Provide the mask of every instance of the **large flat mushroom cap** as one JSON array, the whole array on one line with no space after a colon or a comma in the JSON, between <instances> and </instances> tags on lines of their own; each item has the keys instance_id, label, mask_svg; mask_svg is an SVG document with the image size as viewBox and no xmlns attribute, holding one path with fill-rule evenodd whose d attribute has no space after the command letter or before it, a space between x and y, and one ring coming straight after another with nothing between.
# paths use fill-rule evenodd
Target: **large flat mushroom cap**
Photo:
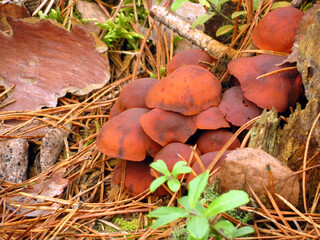
<instances>
[{"instance_id":1,"label":"large flat mushroom cap","mask_svg":"<svg viewBox=\"0 0 320 240\"><path fill-rule=\"evenodd\" d=\"M294 42L299 23L301 21L304 14L303 12L293 7L282 7L274 10L265 15L262 19L257 25L252 34L252 39L256 46L260 49L277 51L282 52L290 53Z\"/></svg>"},{"instance_id":2,"label":"large flat mushroom cap","mask_svg":"<svg viewBox=\"0 0 320 240\"><path fill-rule=\"evenodd\" d=\"M276 108L278 111L283 112L290 106L295 105L302 91L302 80L297 70L291 70L264 77L258 79L256 78L262 75L282 68L284 67L275 66L281 62L286 58L282 56L264 54L252 57L243 57L233 60L228 64L228 68L231 74L235 76L239 81L245 97L262 108L272 109L272 107Z\"/></svg>"},{"instance_id":3,"label":"large flat mushroom cap","mask_svg":"<svg viewBox=\"0 0 320 240\"><path fill-rule=\"evenodd\" d=\"M160 81L151 89L146 98L146 103L149 108L159 108L165 110L181 113L185 115L194 115L212 106L218 106L221 99L221 85L218 79L206 69L195 65L187 65L179 68Z\"/></svg>"},{"instance_id":4,"label":"large flat mushroom cap","mask_svg":"<svg viewBox=\"0 0 320 240\"><path fill-rule=\"evenodd\" d=\"M161 147L156 143L149 137L145 133L142 128L140 124L140 117L149 111L148 109L140 108L133 108L125 111L114 117L105 123L98 134L96 142L99 150L108 156L117 158L121 158L127 160L136 161L140 161L144 160L147 152L155 152ZM155 153L151 154L154 155Z\"/></svg>"},{"instance_id":5,"label":"large flat mushroom cap","mask_svg":"<svg viewBox=\"0 0 320 240\"><path fill-rule=\"evenodd\" d=\"M164 146L171 142L178 142L185 143L190 136L195 133L196 129L195 118L192 116L185 116L181 114L174 112L165 111L160 109L152 109L151 111L143 115L140 119L141 126L148 136L156 142L163 146Z\"/></svg>"}]
</instances>

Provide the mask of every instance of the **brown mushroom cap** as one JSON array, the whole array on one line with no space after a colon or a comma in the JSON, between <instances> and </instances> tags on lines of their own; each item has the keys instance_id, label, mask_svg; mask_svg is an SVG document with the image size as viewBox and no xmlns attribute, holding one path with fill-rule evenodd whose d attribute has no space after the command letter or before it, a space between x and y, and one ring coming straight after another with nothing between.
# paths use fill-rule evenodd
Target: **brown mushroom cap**
<instances>
[{"instance_id":1,"label":"brown mushroom cap","mask_svg":"<svg viewBox=\"0 0 320 240\"><path fill-rule=\"evenodd\" d=\"M208 129L213 130L221 128L226 128L230 127L229 123L226 120L220 111L218 107L211 107L199 113L196 117L196 127L199 129Z\"/></svg>"},{"instance_id":2,"label":"brown mushroom cap","mask_svg":"<svg viewBox=\"0 0 320 240\"><path fill-rule=\"evenodd\" d=\"M150 185L155 178L150 174L150 166L149 168L150 161L144 160L145 161L138 162L126 161L125 165L126 165L125 177L124 184L124 191L134 196L138 195L148 189L149 189ZM116 165L114 169L114 174L112 179L115 184L120 184L122 176L122 164L124 160L120 160ZM162 195L167 195L167 191L163 187L159 187L154 194L159 196Z\"/></svg>"},{"instance_id":3,"label":"brown mushroom cap","mask_svg":"<svg viewBox=\"0 0 320 240\"><path fill-rule=\"evenodd\" d=\"M284 8L279 8L267 13L257 25L252 34L253 41L258 48L266 50L270 50L282 52L290 53L294 42L299 23L301 21L304 14L303 12L293 7L282 7Z\"/></svg>"},{"instance_id":4,"label":"brown mushroom cap","mask_svg":"<svg viewBox=\"0 0 320 240\"><path fill-rule=\"evenodd\" d=\"M141 78L130 82L123 88L116 102L118 103L119 108L121 112L131 108L147 108L147 106L145 103L145 98L148 93L153 86L159 81L158 79L150 78Z\"/></svg>"},{"instance_id":5,"label":"brown mushroom cap","mask_svg":"<svg viewBox=\"0 0 320 240\"><path fill-rule=\"evenodd\" d=\"M241 126L252 119L258 116L262 113L262 109L250 101L245 98L240 86L235 86L230 88L223 93L222 100L218 108L225 117L227 121L236 126Z\"/></svg>"},{"instance_id":6,"label":"brown mushroom cap","mask_svg":"<svg viewBox=\"0 0 320 240\"><path fill-rule=\"evenodd\" d=\"M212 106L218 106L221 99L221 85L218 79L206 69L195 65L187 65L179 68L160 81L151 89L146 98L146 103L149 108L159 108L165 110L181 113L185 115L194 115Z\"/></svg>"},{"instance_id":7,"label":"brown mushroom cap","mask_svg":"<svg viewBox=\"0 0 320 240\"><path fill-rule=\"evenodd\" d=\"M202 153L206 153L210 152L219 151L229 140L233 135L233 133L223 129L219 129L217 130L210 130L203 132L197 141L197 146ZM236 138L231 145L227 148L230 150L240 147L240 141Z\"/></svg>"},{"instance_id":8,"label":"brown mushroom cap","mask_svg":"<svg viewBox=\"0 0 320 240\"><path fill-rule=\"evenodd\" d=\"M282 56L263 54L262 55L251 57L243 57L233 60L228 64L228 68L231 74L235 76L239 81L245 97L262 108L272 109L272 107L276 108L278 111L283 112L290 106L295 105L302 91L302 80L297 70L292 70L279 73L269 76L257 79L258 76L283 68L275 65L281 63L286 58Z\"/></svg>"},{"instance_id":9,"label":"brown mushroom cap","mask_svg":"<svg viewBox=\"0 0 320 240\"><path fill-rule=\"evenodd\" d=\"M216 151L212 152L209 152L204 154L200 156L200 159L204 168L207 169L216 156L219 152L220 151ZM214 170L221 165L226 156L231 150L226 150L220 158L212 170L212 171ZM198 161L196 161L192 166L192 168L197 175L201 174L203 171ZM190 174L189 174L187 178L186 183L190 182L191 180L195 178L195 177L192 173Z\"/></svg>"},{"instance_id":10,"label":"brown mushroom cap","mask_svg":"<svg viewBox=\"0 0 320 240\"><path fill-rule=\"evenodd\" d=\"M141 78L130 82L124 86L118 98L110 110L109 119L119 114L119 113L131 108L148 108L146 104L145 103L145 98L148 93L153 86L159 81L158 79L150 78Z\"/></svg>"},{"instance_id":11,"label":"brown mushroom cap","mask_svg":"<svg viewBox=\"0 0 320 240\"><path fill-rule=\"evenodd\" d=\"M143 129L148 136L153 140L163 146L164 146L171 142L178 142L185 143L190 136L195 133L196 129L195 118L192 116L185 116L181 114L173 112L166 111L159 109L154 109L144 114L140 119L140 123Z\"/></svg>"},{"instance_id":12,"label":"brown mushroom cap","mask_svg":"<svg viewBox=\"0 0 320 240\"><path fill-rule=\"evenodd\" d=\"M185 65L197 65L205 68L209 67L207 65L203 63L199 63L199 61L202 61L210 63L214 60L207 54L207 53L202 50L198 49L188 49L181 51L174 55L174 57L172 58L167 66L167 70L169 74L178 68Z\"/></svg>"},{"instance_id":13,"label":"brown mushroom cap","mask_svg":"<svg viewBox=\"0 0 320 240\"><path fill-rule=\"evenodd\" d=\"M192 150L191 146L186 144L180 143L170 143L163 148L158 152L157 153L154 158L154 161L157 161L159 159L163 160L166 164L168 168L169 171L171 172L175 163L183 160L177 154L181 155L187 162L189 160ZM196 150L197 154L201 156L201 152L197 149ZM191 163L192 164L196 161L195 157L194 157ZM183 175L179 176L180 177Z\"/></svg>"},{"instance_id":14,"label":"brown mushroom cap","mask_svg":"<svg viewBox=\"0 0 320 240\"><path fill-rule=\"evenodd\" d=\"M140 124L140 117L149 111L148 109L140 108L133 108L125 111L114 117L105 123L98 134L96 142L98 149L105 154L111 157L121 158L126 160L137 161L141 161L145 159L146 153L147 151L153 155L160 149L160 146L156 143L148 136L144 132Z\"/></svg>"}]
</instances>

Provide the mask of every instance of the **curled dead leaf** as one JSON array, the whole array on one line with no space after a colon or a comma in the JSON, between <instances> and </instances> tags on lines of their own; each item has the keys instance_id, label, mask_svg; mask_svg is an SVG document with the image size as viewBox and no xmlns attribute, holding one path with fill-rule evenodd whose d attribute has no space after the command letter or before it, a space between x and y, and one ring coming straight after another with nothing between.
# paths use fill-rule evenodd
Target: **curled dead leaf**
<instances>
[{"instance_id":1,"label":"curled dead leaf","mask_svg":"<svg viewBox=\"0 0 320 240\"><path fill-rule=\"evenodd\" d=\"M299 193L300 189L299 180L299 175L295 174L292 170L285 166L277 159L260 149L256 148L244 148L231 151L227 156L221 166L217 177L220 179L220 187L223 192L233 189L240 189L245 190L249 195L250 193L249 184L258 196L262 196L266 195L264 186L272 193L276 193L282 196L295 206L297 206L299 201ZM276 202L280 209L289 209L279 198L275 196Z\"/></svg>"},{"instance_id":2,"label":"curled dead leaf","mask_svg":"<svg viewBox=\"0 0 320 240\"><path fill-rule=\"evenodd\" d=\"M41 20L34 23L7 17L7 21L12 30L12 36L8 36L0 32L0 57L1 61L0 70L0 85L3 85L6 89L14 85L14 90L10 92L9 97L1 103L3 111L12 111L37 110L44 106L53 107L57 104L57 98L63 96L68 92L80 95L84 95L95 89L101 88L110 78L108 59L103 55L98 53L95 49L95 42L92 36L81 26L74 26L71 33L64 29L53 24L48 20ZM13 100L13 104L5 105Z\"/></svg>"}]
</instances>

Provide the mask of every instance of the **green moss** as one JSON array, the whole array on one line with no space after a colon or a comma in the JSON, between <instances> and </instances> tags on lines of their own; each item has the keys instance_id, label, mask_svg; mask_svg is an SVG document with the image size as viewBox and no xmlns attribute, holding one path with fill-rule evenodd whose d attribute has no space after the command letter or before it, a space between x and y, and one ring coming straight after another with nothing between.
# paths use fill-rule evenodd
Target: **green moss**
<instances>
[{"instance_id":1,"label":"green moss","mask_svg":"<svg viewBox=\"0 0 320 240\"><path fill-rule=\"evenodd\" d=\"M130 232L135 230L138 229L139 225L139 221L138 218L134 218L131 220L122 218L122 217L117 216L112 219L112 222L118 226L121 229L125 231Z\"/></svg>"}]
</instances>

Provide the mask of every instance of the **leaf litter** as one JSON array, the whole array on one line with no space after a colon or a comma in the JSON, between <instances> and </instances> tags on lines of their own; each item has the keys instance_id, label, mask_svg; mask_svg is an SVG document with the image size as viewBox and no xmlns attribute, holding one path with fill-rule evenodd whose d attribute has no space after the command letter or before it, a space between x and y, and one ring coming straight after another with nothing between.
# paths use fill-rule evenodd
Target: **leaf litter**
<instances>
[{"instance_id":1,"label":"leaf litter","mask_svg":"<svg viewBox=\"0 0 320 240\"><path fill-rule=\"evenodd\" d=\"M72 125L71 134L64 146L62 155L60 155L58 163L36 176L21 183L14 183L7 181L3 181L0 187L0 200L3 206L1 213L2 221L0 231L0 236L19 238L55 239L55 237L73 239L93 239L106 237L124 239L145 239L149 238L162 239L169 237L173 223L166 230L160 229L150 230L150 220L143 215L160 205L164 205L164 199L152 197L148 191L132 198L123 192L121 186L116 186L110 181L115 161L104 156L98 151L95 145L95 139L99 129L107 119L109 111L123 85L133 78L132 72L142 75L151 71L160 76L159 66L165 66L171 50L166 45L160 30L157 34L158 42L156 46L159 56L155 59L150 53L149 47L141 39L140 61L136 61L134 69L130 68L123 69L121 63L121 50L111 51L109 57L113 64L110 69L112 78L112 82L94 92L82 96L70 95L60 98L57 107L38 109L32 111L10 112L0 112L1 121L19 120L27 123L22 127L18 125L1 134L1 139L12 138L26 138L34 144L41 145L42 140L36 135L23 136L36 127L30 123L34 120L41 122L40 127L58 127L62 128L68 124ZM268 209L252 188L252 193L258 204L258 207L242 207L245 211L253 212L262 217L253 223L258 237L250 237L250 239L268 239L315 238L318 226L317 220L318 214L314 213L319 191L315 200L314 205L309 213L302 213L291 205L287 204L292 211L280 211L275 201L273 193L266 189L269 204L273 205L275 210ZM113 226L112 217L118 215L128 216L135 213L139 221L138 228L132 232L110 230L107 226ZM173 194L168 205L172 204L178 194ZM299 231L292 229L288 222L294 223ZM229 220L239 224L234 218L224 215ZM235 134L240 134L245 125ZM25 218L32 215L37 218ZM147 68L147 63L152 65ZM273 223L276 227L269 225ZM122 4L118 6L119 10ZM258 11L255 17L259 15Z\"/></svg>"}]
</instances>

